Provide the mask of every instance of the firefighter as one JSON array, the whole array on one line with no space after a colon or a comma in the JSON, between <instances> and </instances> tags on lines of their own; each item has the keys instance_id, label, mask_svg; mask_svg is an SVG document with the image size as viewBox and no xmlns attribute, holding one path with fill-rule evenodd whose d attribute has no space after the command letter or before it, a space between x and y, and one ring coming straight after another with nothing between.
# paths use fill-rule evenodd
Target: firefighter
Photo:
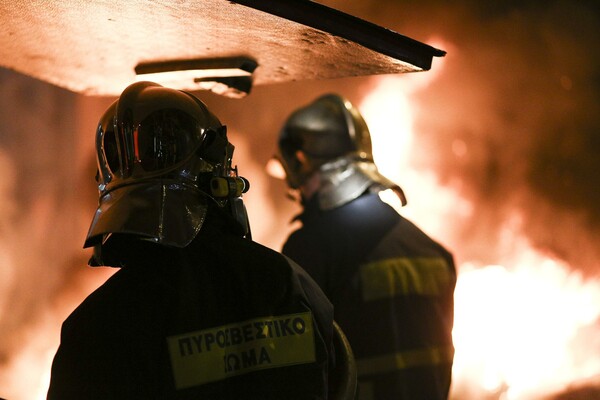
<instances>
[{"instance_id":1,"label":"firefighter","mask_svg":"<svg viewBox=\"0 0 600 400\"><path fill-rule=\"evenodd\" d=\"M278 157L285 171L288 185L304 207L298 218L303 225L291 234L284 244L282 252L302 265L321 287L334 306L335 319L345 333L353 349L358 371L358 393L360 399L396 400L445 399L449 396L454 349L451 333L453 326L453 294L456 282L456 274L453 257L447 250L381 200L378 194L385 190L393 190L405 206L406 200L401 188L381 174L374 163L369 130L361 114L348 100L337 94L326 94L291 113L280 132Z\"/></svg>"},{"instance_id":2,"label":"firefighter","mask_svg":"<svg viewBox=\"0 0 600 400\"><path fill-rule=\"evenodd\" d=\"M128 86L101 118L96 134L99 200L84 246L94 248L90 265L117 267L118 271L79 305L63 324L60 345L53 361L48 399L327 399L328 373L332 359L333 311L330 303L319 288L300 267L283 256L252 241L247 215L240 196L250 187L232 165L234 147L228 140L225 127L194 95L148 82L139 82Z\"/></svg>"}]
</instances>

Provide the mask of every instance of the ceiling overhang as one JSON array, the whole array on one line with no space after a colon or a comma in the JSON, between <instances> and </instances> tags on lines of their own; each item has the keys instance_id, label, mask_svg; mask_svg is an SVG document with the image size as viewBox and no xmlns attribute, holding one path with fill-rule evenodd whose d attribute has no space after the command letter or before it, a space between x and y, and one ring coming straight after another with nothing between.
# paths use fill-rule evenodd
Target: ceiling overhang
<instances>
[{"instance_id":1,"label":"ceiling overhang","mask_svg":"<svg viewBox=\"0 0 600 400\"><path fill-rule=\"evenodd\" d=\"M445 52L382 27L311 1L301 0L240 0L236 2L221 0L174 1L170 0L61 0L14 0L0 5L2 20L0 27L0 66L5 67L75 92L90 95L117 95L129 84L137 80L161 80L165 73L177 71L169 86L190 90L210 90L237 97L247 94L253 85L357 76L403 73L430 70L433 57L443 56Z\"/></svg>"}]
</instances>

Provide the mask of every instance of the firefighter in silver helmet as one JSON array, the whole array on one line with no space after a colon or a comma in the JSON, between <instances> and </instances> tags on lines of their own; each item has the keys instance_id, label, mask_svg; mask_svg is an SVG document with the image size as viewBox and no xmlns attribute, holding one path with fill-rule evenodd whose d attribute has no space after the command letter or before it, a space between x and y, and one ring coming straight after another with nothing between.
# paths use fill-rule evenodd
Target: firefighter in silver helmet
<instances>
[{"instance_id":1,"label":"firefighter in silver helmet","mask_svg":"<svg viewBox=\"0 0 600 400\"><path fill-rule=\"evenodd\" d=\"M120 267L108 281L86 298L63 323L60 346L53 360L48 399L326 399L332 350L333 323L331 305L318 287L299 266L283 256L252 241L241 197L249 186L232 165L234 147L228 140L225 127L194 95L148 82L140 82L128 86L101 118L96 132L99 202L84 246L94 248L90 265Z\"/></svg>"},{"instance_id":2,"label":"firefighter in silver helmet","mask_svg":"<svg viewBox=\"0 0 600 400\"><path fill-rule=\"evenodd\" d=\"M382 175L374 164L369 129L359 111L348 100L337 94L326 94L293 112L280 130L278 158L283 166L289 188L298 193L303 209L298 218L303 225L291 234L284 244L282 252L302 265L322 288L334 306L335 318L346 334L357 361L359 399L395 400L446 399L449 393L454 350L451 333L453 325L453 295L456 279L453 255L380 199L379 192L386 190L394 190L403 206L407 201L400 187Z\"/></svg>"},{"instance_id":3,"label":"firefighter in silver helmet","mask_svg":"<svg viewBox=\"0 0 600 400\"><path fill-rule=\"evenodd\" d=\"M280 159L285 170L287 183L293 189L302 189L301 193L306 194L306 181L318 172L319 180L319 188L316 194L320 209L326 210L338 207L358 197L368 189L373 187L394 189L404 205L406 200L400 187L379 173L373 159L371 139L367 125L359 111L347 100L336 94L329 94L321 97L310 105L297 110L287 119L279 138Z\"/></svg>"}]
</instances>

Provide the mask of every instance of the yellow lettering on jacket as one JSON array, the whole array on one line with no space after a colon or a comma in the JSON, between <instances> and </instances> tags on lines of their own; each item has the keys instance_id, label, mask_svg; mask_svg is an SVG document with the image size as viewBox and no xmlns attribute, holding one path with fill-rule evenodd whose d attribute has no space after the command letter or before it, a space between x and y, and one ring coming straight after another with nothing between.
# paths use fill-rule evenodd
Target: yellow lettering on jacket
<instances>
[{"instance_id":1,"label":"yellow lettering on jacket","mask_svg":"<svg viewBox=\"0 0 600 400\"><path fill-rule=\"evenodd\" d=\"M258 370L308 363L316 361L314 332L311 312L293 314L264 317L188 333L168 337L167 341L175 382L176 388L181 389L216 381Z\"/></svg>"}]
</instances>

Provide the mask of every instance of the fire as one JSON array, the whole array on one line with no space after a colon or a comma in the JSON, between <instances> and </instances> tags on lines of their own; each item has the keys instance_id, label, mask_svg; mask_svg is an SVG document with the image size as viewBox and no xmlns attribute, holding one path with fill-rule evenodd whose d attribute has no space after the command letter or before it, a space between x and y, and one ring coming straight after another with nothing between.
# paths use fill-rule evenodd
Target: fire
<instances>
[{"instance_id":1,"label":"fire","mask_svg":"<svg viewBox=\"0 0 600 400\"><path fill-rule=\"evenodd\" d=\"M500 248L498 254L510 254L495 265L478 266L476 262L459 260L459 248L449 247L458 259L458 280L455 295L455 324L453 334L456 349L451 397L457 399L497 398L506 400L539 399L557 392L574 382L600 376L599 343L589 343L600 328L600 281L592 280L585 281L580 274L570 271L569 266L536 251L519 232L520 219L517 215L500 228L501 240L488 246ZM453 214L457 218L472 217L474 206L454 191L440 185L432 171L414 169L410 162L410 152L420 150L411 148L413 137L412 117L419 111L411 108L410 95L423 86L416 85L405 77L377 78L374 88L359 106L371 130L375 160L382 172L405 188L410 203L400 211L439 241L453 243L452 233L445 224ZM451 152L464 153L464 144L454 143Z\"/></svg>"},{"instance_id":2,"label":"fire","mask_svg":"<svg viewBox=\"0 0 600 400\"><path fill-rule=\"evenodd\" d=\"M103 268L79 274L76 279L77 285L72 285L61 293L44 314L29 326L23 329L21 334L27 338L22 342L27 343L15 353L4 367L0 376L0 398L5 395L7 399L19 399L44 400L46 396L50 380L50 370L52 361L59 344L59 331L62 322L79 303L113 274L116 270L108 268Z\"/></svg>"},{"instance_id":3,"label":"fire","mask_svg":"<svg viewBox=\"0 0 600 400\"><path fill-rule=\"evenodd\" d=\"M573 382L594 376L600 372L600 362L592 350L583 360L576 355L587 345L579 334L587 327L591 327L600 316L600 282L584 282L580 275L569 271L568 266L539 254L523 243L518 251L518 259L505 265L491 265L478 268L468 263L461 265L455 296L455 327L453 332L456 350L454 373L457 389L465 390L464 386L470 385L469 390L484 393L505 393L504 399L529 399L556 392Z\"/></svg>"},{"instance_id":4,"label":"fire","mask_svg":"<svg viewBox=\"0 0 600 400\"><path fill-rule=\"evenodd\" d=\"M600 282L573 272L573 267L535 249L522 234L523 219L515 212L504 225L496 228L501 233L497 242L484 243L475 236L467 244L456 234L464 221L478 220L479 205L462 196L460 183L450 186L439 182L437 171L414 163L413 155L420 154L414 124L421 112L413 98L436 81L448 59L435 60L435 69L424 73L372 78L372 88L358 105L372 133L375 160L382 173L402 186L408 196L408 205L399 210L455 253L459 275L455 295L455 317L454 338L456 351L451 399L474 399L533 400L555 393L568 385L600 376ZM71 282L52 286L65 291L47 305L48 293L39 288L22 290L33 275L43 272L49 279L66 279L72 273L57 275L58 270L17 268L26 264L18 256L34 259L30 264L41 265L49 260L44 250L58 246L41 247L43 251L19 250L16 238L27 237L27 247L30 241L49 241L60 224L47 215L54 207L44 206L45 197L36 195L36 200L42 204L32 216L24 215L22 226L15 227L10 217L18 204L10 195L17 190L12 185L12 162L0 150L0 165L4 174L0 184L0 207L5 218L0 223L4 241L0 248L0 293L0 321L7 321L14 311L9 295L19 292L22 298L36 305L31 298L41 297L44 308L33 314L30 323L11 336L25 337L5 359L0 372L0 397L43 399L47 389L51 360L58 345L60 324L72 309L89 293L106 279L112 271L92 270L83 277L79 271ZM256 241L280 250L290 216L297 211L293 203L278 203L273 198L259 157L252 153L250 144L255 138L231 129L231 139L236 145L236 161L240 166L240 173L252 182L252 189L245 198ZM448 152L459 159L472 156L472 148L462 139L448 141ZM464 256L464 248L469 245L482 247L495 257L491 263ZM56 265L85 264L78 252L75 259L66 258ZM443 123L454 116L439 110L437 117ZM561 86L566 89L577 82L561 77ZM93 203L85 212L83 233L87 227ZM93 111L93 123L103 109ZM75 249L79 250L81 237L77 236ZM68 145L69 138L56 145ZM91 154L90 149L74 153ZM257 109L250 108L253 120ZM69 207L69 219L73 218L73 210ZM435 47L450 49L446 44ZM44 227L36 228L46 220Z\"/></svg>"}]
</instances>

